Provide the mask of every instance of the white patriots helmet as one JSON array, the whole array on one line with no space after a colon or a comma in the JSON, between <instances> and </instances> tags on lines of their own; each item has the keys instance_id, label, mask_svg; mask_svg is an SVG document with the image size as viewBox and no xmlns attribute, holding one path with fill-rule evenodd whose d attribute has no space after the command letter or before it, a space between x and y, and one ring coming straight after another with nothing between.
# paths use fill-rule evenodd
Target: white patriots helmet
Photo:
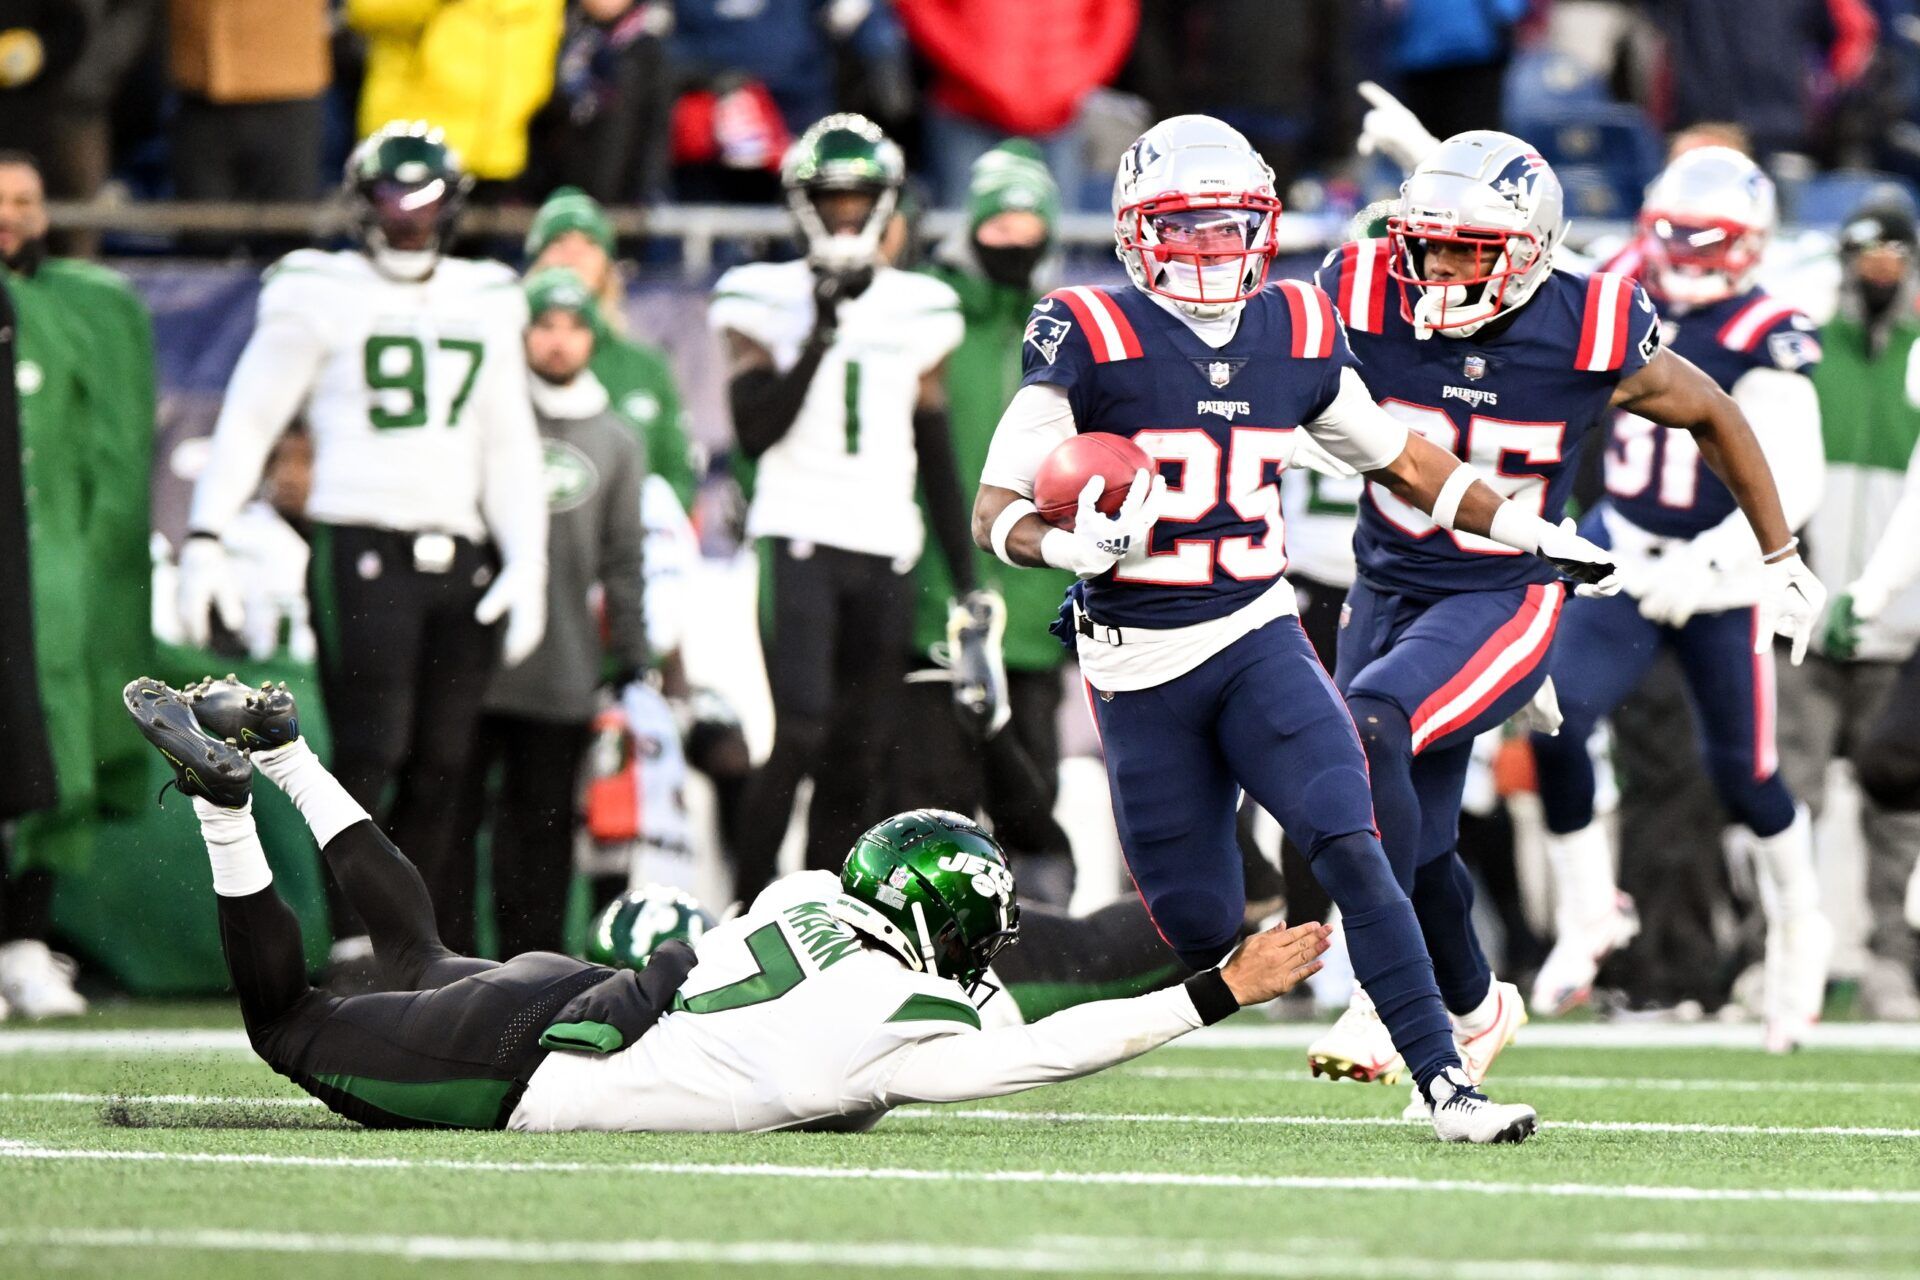
<instances>
[{"instance_id":1,"label":"white patriots helmet","mask_svg":"<svg viewBox=\"0 0 1920 1280\"><path fill-rule=\"evenodd\" d=\"M1546 161L1529 143L1501 131L1475 130L1451 136L1420 162L1402 185L1398 213L1388 218L1390 276L1400 283L1403 309L1421 339L1437 333L1455 337L1470 336L1492 320L1527 303L1551 271L1551 256L1566 232L1562 186ZM1439 280L1425 275L1428 247L1441 244L1472 249L1476 268L1468 276Z\"/></svg>"},{"instance_id":2,"label":"white patriots helmet","mask_svg":"<svg viewBox=\"0 0 1920 1280\"><path fill-rule=\"evenodd\" d=\"M1647 188L1639 220L1651 291L1661 300L1682 308L1705 306L1747 291L1751 286L1778 220L1774 183L1752 159L1726 146L1692 148L1675 158Z\"/></svg>"},{"instance_id":3,"label":"white patriots helmet","mask_svg":"<svg viewBox=\"0 0 1920 1280\"><path fill-rule=\"evenodd\" d=\"M1282 205L1274 191L1274 172L1238 131L1216 119L1201 115L1182 115L1163 120L1142 134L1122 156L1112 194L1116 253L1136 287L1167 299L1196 319L1212 319L1231 313L1262 288L1277 249L1275 224Z\"/></svg>"}]
</instances>

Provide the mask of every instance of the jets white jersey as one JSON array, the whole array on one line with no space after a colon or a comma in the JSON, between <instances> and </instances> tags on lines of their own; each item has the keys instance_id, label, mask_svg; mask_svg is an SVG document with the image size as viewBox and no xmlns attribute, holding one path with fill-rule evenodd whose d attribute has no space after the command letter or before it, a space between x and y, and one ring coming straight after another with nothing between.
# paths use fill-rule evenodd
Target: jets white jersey
<instances>
[{"instance_id":1,"label":"jets white jersey","mask_svg":"<svg viewBox=\"0 0 1920 1280\"><path fill-rule=\"evenodd\" d=\"M443 257L424 281L405 282L382 275L360 251L299 250L269 268L259 300L257 326L229 384L206 472L196 490L192 526L219 533L255 489L267 449L296 414L303 412L314 441L314 467L308 515L323 522L457 534L482 541L499 524L503 506L519 512L531 494L544 516L539 442L531 411L523 347L527 308L515 275L498 263Z\"/></svg>"},{"instance_id":2,"label":"jets white jersey","mask_svg":"<svg viewBox=\"0 0 1920 1280\"><path fill-rule=\"evenodd\" d=\"M806 872L784 878L762 893L749 913L704 934L697 944L698 961L670 1011L635 1044L610 1055L554 1051L537 1068L508 1126L531 1131L604 1130L743 1132L798 1128L863 1131L900 1103L991 1097L1082 1075L1134 1056L1202 1025L1191 996L1180 986L1141 997L1082 1005L1033 1024L981 1030L981 1017L960 986L949 980L912 971L891 955L871 947L828 910L840 883L830 872Z\"/></svg>"},{"instance_id":3,"label":"jets white jersey","mask_svg":"<svg viewBox=\"0 0 1920 1280\"><path fill-rule=\"evenodd\" d=\"M837 339L820 363L792 428L759 459L747 531L752 535L790 538L912 563L921 552L925 530L916 500L917 466L912 425L921 376L938 365L960 342L964 329L957 296L946 284L925 275L882 267L867 290L839 308ZM709 310L709 324L717 331L732 330L768 349L779 371L791 368L814 324L813 273L805 261L739 266L720 277Z\"/></svg>"},{"instance_id":4,"label":"jets white jersey","mask_svg":"<svg viewBox=\"0 0 1920 1280\"><path fill-rule=\"evenodd\" d=\"M1357 576L1353 541L1359 501L1367 484L1363 476L1329 476L1301 467L1289 467L1281 476L1282 507L1285 524L1288 571L1331 586L1350 588Z\"/></svg>"}]
</instances>

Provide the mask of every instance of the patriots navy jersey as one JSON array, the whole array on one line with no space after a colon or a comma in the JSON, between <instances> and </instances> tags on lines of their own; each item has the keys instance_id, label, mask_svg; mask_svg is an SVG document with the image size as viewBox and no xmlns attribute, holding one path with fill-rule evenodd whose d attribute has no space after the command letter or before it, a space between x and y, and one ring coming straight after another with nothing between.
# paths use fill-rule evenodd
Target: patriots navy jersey
<instances>
[{"instance_id":1,"label":"patriots navy jersey","mask_svg":"<svg viewBox=\"0 0 1920 1280\"><path fill-rule=\"evenodd\" d=\"M1611 506L1634 524L1660 536L1691 538L1723 522L1738 508L1732 493L1705 463L1691 434L1624 413L1614 416L1605 462L1605 484ZM1813 323L1794 307L1757 288L1737 296L1662 320L1663 342L1714 378L1729 393L1740 378L1753 369L1777 369L1812 376L1821 355Z\"/></svg>"},{"instance_id":2,"label":"patriots navy jersey","mask_svg":"<svg viewBox=\"0 0 1920 1280\"><path fill-rule=\"evenodd\" d=\"M1306 282L1284 280L1246 301L1234 338L1217 350L1137 289L1062 288L1042 298L1030 315L1023 343L1023 385L1053 384L1066 390L1079 432L1109 432L1129 437L1154 459L1168 486L1146 556L1130 558L1085 586L1084 604L1090 617L1106 625L1173 628L1224 617L1261 595L1287 567L1278 507L1261 489L1276 484L1295 429L1319 416L1333 400L1352 356L1328 297Z\"/></svg>"},{"instance_id":3,"label":"patriots navy jersey","mask_svg":"<svg viewBox=\"0 0 1920 1280\"><path fill-rule=\"evenodd\" d=\"M1606 420L1614 388L1656 355L1661 335L1652 303L1638 285L1623 276L1552 271L1520 310L1469 337L1416 337L1407 300L1388 277L1388 241L1363 239L1334 249L1315 277L1344 317L1363 380L1380 405L1427 439L1477 467L1486 481L1510 500L1554 523L1561 521L1576 469L1576 449L1588 432ZM1541 560L1480 536L1447 530L1372 482L1362 502L1355 539L1358 576L1380 589L1428 600L1463 591L1500 590L1556 580L1557 574Z\"/></svg>"}]
</instances>

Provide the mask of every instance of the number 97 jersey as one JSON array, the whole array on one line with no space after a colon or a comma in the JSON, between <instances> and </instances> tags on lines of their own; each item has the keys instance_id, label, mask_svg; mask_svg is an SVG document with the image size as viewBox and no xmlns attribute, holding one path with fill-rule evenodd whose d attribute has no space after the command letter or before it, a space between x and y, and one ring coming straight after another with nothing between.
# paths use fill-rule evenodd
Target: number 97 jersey
<instances>
[{"instance_id":1,"label":"number 97 jersey","mask_svg":"<svg viewBox=\"0 0 1920 1280\"><path fill-rule=\"evenodd\" d=\"M1556 524L1573 484L1578 445L1588 432L1607 421L1614 388L1654 359L1661 341L1658 317L1642 288L1622 275L1551 272L1527 302L1468 337L1418 336L1389 276L1387 240L1361 240L1333 250L1316 277L1345 320L1362 379L1378 404L1424 437L1473 465L1496 492ZM1359 577L1380 590L1430 599L1465 591L1500 590L1557 580L1555 571L1543 561L1480 536L1445 530L1374 483L1361 504L1354 546Z\"/></svg>"},{"instance_id":2,"label":"number 97 jersey","mask_svg":"<svg viewBox=\"0 0 1920 1280\"><path fill-rule=\"evenodd\" d=\"M1168 488L1148 547L1131 552L1114 570L1087 584L1084 606L1101 625L1166 629L1224 618L1263 594L1287 566L1276 482L1302 423L1316 420L1334 399L1352 357L1328 297L1306 282L1283 280L1246 301L1233 337L1218 349L1206 344L1189 325L1134 288L1065 287L1042 298L1030 315L1023 344L1023 385L1050 384L1066 391L1077 431L1127 435L1155 460Z\"/></svg>"}]
</instances>

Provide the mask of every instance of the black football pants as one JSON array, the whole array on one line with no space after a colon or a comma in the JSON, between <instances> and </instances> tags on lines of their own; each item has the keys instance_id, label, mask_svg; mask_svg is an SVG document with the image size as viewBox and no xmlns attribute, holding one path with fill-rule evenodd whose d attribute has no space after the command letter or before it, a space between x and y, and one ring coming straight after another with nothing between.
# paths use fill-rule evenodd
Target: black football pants
<instances>
[{"instance_id":1,"label":"black football pants","mask_svg":"<svg viewBox=\"0 0 1920 1280\"><path fill-rule=\"evenodd\" d=\"M342 831L324 849L329 866L367 927L385 991L342 997L308 985L298 920L273 889L217 899L222 944L251 1044L262 1060L342 1115L371 1127L503 1128L546 1051L540 1038L553 1024L582 1019L619 1024L629 1044L662 1014L692 964L692 951L678 947L638 976L548 952L523 953L503 963L454 954L438 938L425 885L414 867L369 820Z\"/></svg>"},{"instance_id":2,"label":"black football pants","mask_svg":"<svg viewBox=\"0 0 1920 1280\"><path fill-rule=\"evenodd\" d=\"M475 737L484 691L497 662L496 627L479 624L472 615L496 568L492 549L456 538L453 563L445 572L425 572L415 566L413 534L358 526L317 524L312 527L309 586L322 692L332 739L330 769L355 800L382 823L416 860L430 885L472 884L473 869L451 820ZM358 933L338 892L332 898L335 937ZM472 894L448 888L445 901L470 903Z\"/></svg>"}]
</instances>

